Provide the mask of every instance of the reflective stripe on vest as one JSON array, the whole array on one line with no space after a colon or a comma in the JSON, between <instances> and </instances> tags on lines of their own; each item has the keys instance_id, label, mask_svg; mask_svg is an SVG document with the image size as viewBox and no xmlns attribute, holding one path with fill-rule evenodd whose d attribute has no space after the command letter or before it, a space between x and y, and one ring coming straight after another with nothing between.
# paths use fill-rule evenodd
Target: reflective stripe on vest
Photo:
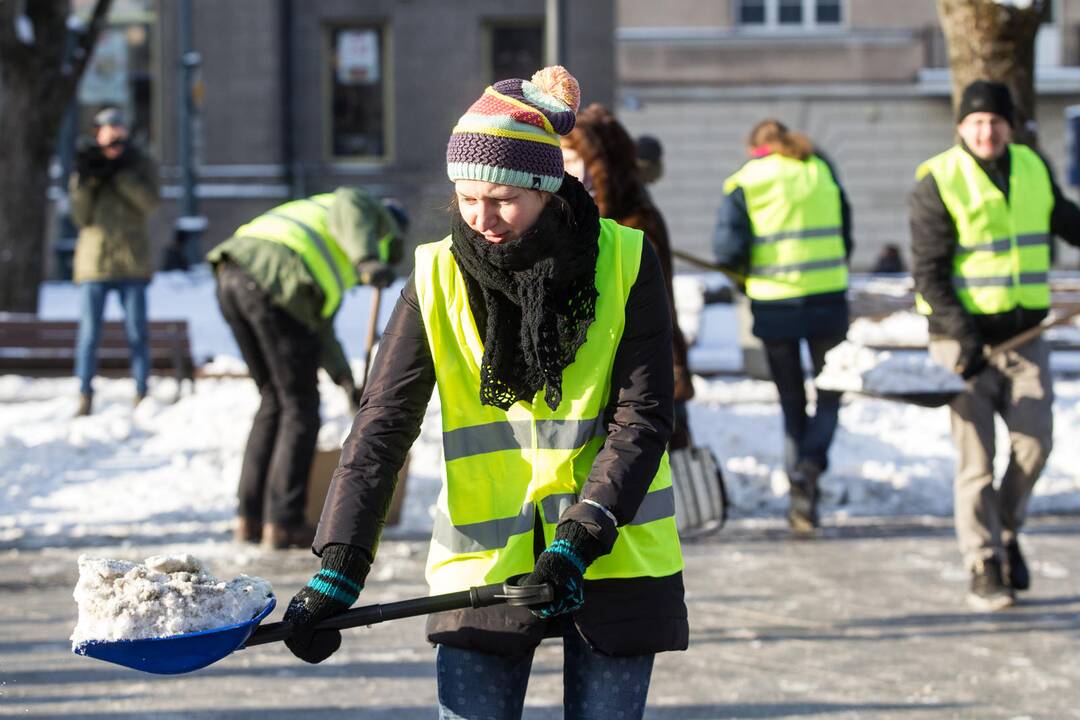
<instances>
[{"instance_id":1,"label":"reflective stripe on vest","mask_svg":"<svg viewBox=\"0 0 1080 720\"><path fill-rule=\"evenodd\" d=\"M783 300L823 293L843 291L847 289L847 266L842 236L842 221L839 189L826 164L817 155L801 161L774 153L748 162L725 182L724 189L726 193L742 188L754 237L750 255L750 269L746 282L746 295L756 301Z\"/></svg>"},{"instance_id":2,"label":"reflective stripe on vest","mask_svg":"<svg viewBox=\"0 0 1080 720\"><path fill-rule=\"evenodd\" d=\"M483 552L501 549L508 544L513 536L532 532L535 520L536 506L528 502L517 516L466 524L454 525L440 509L436 511L432 541L458 554ZM670 486L646 495L628 526L642 525L672 517L675 511L673 490ZM557 524L563 512L578 500L576 495L565 494L545 497L541 502L542 520L547 524Z\"/></svg>"},{"instance_id":3,"label":"reflective stripe on vest","mask_svg":"<svg viewBox=\"0 0 1080 720\"><path fill-rule=\"evenodd\" d=\"M355 270L344 252L328 230L328 211L334 194L323 194L309 198L292 201L274 208L238 229L234 235L262 239L285 245L299 255L323 293L324 301L321 314L324 318L332 316L340 305L344 292L358 283Z\"/></svg>"},{"instance_id":4,"label":"reflective stripe on vest","mask_svg":"<svg viewBox=\"0 0 1080 720\"><path fill-rule=\"evenodd\" d=\"M603 416L611 396L611 371L625 321L625 303L637 276L644 236L604 218L601 222L596 278L598 294L595 319L588 329L587 339L563 373L563 401L554 412L544 403L542 388L531 402L519 401L506 410L480 404L479 391L483 344L470 308L464 280L450 251L450 239L417 247L414 281L435 369L442 413L444 482L439 495L426 573L432 593L450 592L532 571L534 560L533 537L538 520L549 544L560 516L577 499L608 433ZM682 569L669 467L666 453L632 522L621 527L613 551L592 564L585 575L589 579L670 575Z\"/></svg>"},{"instance_id":5,"label":"reflective stripe on vest","mask_svg":"<svg viewBox=\"0 0 1080 720\"><path fill-rule=\"evenodd\" d=\"M993 314L1007 312L1018 306L1035 310L1048 308L1050 304L1048 274L1050 262L1049 223L1054 201L1051 182L1045 164L1031 149L1021 145L1010 145L1009 195L1007 199L970 154L960 146L955 146L922 164L916 172L917 181L932 173L942 200L956 227L957 243L953 264L953 287L966 310L973 314ZM932 309L920 295L915 301L920 312L931 315Z\"/></svg>"}]
</instances>

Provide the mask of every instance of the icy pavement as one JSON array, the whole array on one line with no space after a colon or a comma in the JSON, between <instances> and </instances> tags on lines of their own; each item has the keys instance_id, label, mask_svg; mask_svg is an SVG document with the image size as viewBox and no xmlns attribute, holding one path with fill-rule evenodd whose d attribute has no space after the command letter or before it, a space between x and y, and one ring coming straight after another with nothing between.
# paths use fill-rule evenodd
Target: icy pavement
<instances>
[{"instance_id":1,"label":"icy pavement","mask_svg":"<svg viewBox=\"0 0 1080 720\"><path fill-rule=\"evenodd\" d=\"M1033 587L1018 607L995 615L968 612L963 602L966 585L949 523L939 519L862 519L829 525L818 540L792 540L776 521L739 521L719 533L684 546L691 629L690 651L658 655L646 717L652 720L743 718L846 720L1080 718L1080 555L1080 522L1075 518L1036 518L1021 538L1032 565ZM357 719L409 720L434 717L435 686L432 648L424 640L422 618L345 631L342 650L322 665L310 666L292 657L281 643L241 651L200 672L176 677L150 676L71 654L67 640L74 622L75 549L0 552L0 717L224 720ZM221 575L256 574L271 580L282 597L271 620L278 620L288 598L317 567L304 550L264 555L220 542L200 545L106 548L109 555L137 560L149 552L191 551L212 560ZM383 602L422 595L423 542L386 541L359 603ZM530 720L561 718L561 649L550 641L537 652L524 718Z\"/></svg>"}]
</instances>

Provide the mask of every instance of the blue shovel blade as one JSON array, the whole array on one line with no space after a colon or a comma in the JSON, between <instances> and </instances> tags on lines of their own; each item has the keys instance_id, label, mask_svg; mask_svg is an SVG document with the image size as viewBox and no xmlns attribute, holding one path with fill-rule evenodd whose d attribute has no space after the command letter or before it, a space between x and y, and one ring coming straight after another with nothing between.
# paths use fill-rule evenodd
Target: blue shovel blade
<instances>
[{"instance_id":1,"label":"blue shovel blade","mask_svg":"<svg viewBox=\"0 0 1080 720\"><path fill-rule=\"evenodd\" d=\"M262 620L272 611L277 602L272 594L258 615L247 621L222 627L159 638L107 641L88 641L73 647L73 652L145 672L159 674L177 674L191 672L216 662L243 646Z\"/></svg>"}]
</instances>

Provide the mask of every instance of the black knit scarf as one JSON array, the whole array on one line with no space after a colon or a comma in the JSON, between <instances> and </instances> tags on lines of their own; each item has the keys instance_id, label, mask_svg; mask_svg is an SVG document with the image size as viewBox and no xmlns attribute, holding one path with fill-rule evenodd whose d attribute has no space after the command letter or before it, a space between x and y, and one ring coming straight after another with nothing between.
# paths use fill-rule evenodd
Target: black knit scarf
<instances>
[{"instance_id":1,"label":"black knit scarf","mask_svg":"<svg viewBox=\"0 0 1080 720\"><path fill-rule=\"evenodd\" d=\"M566 174L558 194L566 203L552 197L531 229L509 243L494 244L467 226L459 213L454 213L451 251L464 274L471 307L484 340L480 392L480 403L506 409L519 400L531 401L540 388L545 388L545 402L554 411L562 400L562 371L573 361L595 316L596 297L595 270L598 254L599 212L590 196L576 179Z\"/></svg>"}]
</instances>

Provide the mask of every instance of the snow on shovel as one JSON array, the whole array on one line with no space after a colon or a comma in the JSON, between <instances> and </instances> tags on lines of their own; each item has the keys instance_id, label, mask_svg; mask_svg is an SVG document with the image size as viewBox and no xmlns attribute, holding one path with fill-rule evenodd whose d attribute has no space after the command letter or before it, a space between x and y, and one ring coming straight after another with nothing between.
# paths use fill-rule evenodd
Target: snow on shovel
<instances>
[{"instance_id":1,"label":"snow on shovel","mask_svg":"<svg viewBox=\"0 0 1080 720\"><path fill-rule=\"evenodd\" d=\"M291 625L282 621L259 626L275 606L275 599L271 594L262 610L248 621L211 629L158 638L83 642L72 648L75 653L149 673L162 674L177 674L190 672L207 666L238 650L257 645L285 640L291 633ZM554 593L549 585L525 586L508 583L492 584L454 593L410 599L384 604L375 604L352 609L327 619L316 625L317 629L344 629L450 610L485 607L504 603L517 606L527 606L550 602Z\"/></svg>"},{"instance_id":2,"label":"snow on shovel","mask_svg":"<svg viewBox=\"0 0 1080 720\"><path fill-rule=\"evenodd\" d=\"M938 407L946 405L964 391L966 385L959 375L930 361L924 356L912 359L883 353L881 362L874 360L872 350L846 342L826 355L826 367L815 383L823 389L851 392L874 398L893 400L926 407ZM1037 338L1051 328L1065 323L1080 314L1080 308L1074 308L1065 312L1048 316L1040 323L986 350L987 360L1015 349ZM834 368L830 368L831 356L835 359ZM852 371L858 375L854 380Z\"/></svg>"}]
</instances>

